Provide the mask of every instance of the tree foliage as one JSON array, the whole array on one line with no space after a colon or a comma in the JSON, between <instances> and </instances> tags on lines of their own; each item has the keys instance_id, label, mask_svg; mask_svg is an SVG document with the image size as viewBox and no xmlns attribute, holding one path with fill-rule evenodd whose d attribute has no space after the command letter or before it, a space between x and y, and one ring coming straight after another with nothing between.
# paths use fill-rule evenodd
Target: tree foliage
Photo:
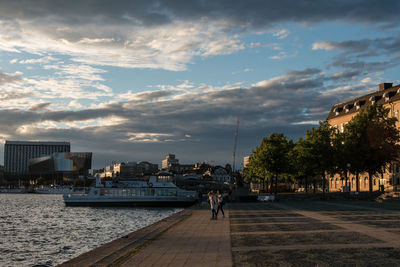
<instances>
[{"instance_id":1,"label":"tree foliage","mask_svg":"<svg viewBox=\"0 0 400 267\"><path fill-rule=\"evenodd\" d=\"M400 140L400 134L396 127L396 123L397 119L392 117L388 118L389 110L381 105L371 105L359 112L346 126L344 133L344 139L349 155L349 162L351 162L351 171L358 173L365 172L369 174L369 189L372 193L372 177L378 173L382 172L391 161L397 160L399 155L400 147L398 143Z\"/></svg>"}]
</instances>

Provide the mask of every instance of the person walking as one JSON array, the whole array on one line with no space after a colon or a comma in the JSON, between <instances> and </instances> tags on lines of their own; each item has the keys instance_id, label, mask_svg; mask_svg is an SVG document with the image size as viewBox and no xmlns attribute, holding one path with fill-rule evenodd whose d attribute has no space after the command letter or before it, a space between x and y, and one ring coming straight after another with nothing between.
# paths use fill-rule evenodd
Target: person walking
<instances>
[{"instance_id":1,"label":"person walking","mask_svg":"<svg viewBox=\"0 0 400 267\"><path fill-rule=\"evenodd\" d=\"M213 191L212 189L208 194L210 207L211 209L212 215L211 220L217 219L217 211L216 213L217 205L217 200L216 196Z\"/></svg>"},{"instance_id":2,"label":"person walking","mask_svg":"<svg viewBox=\"0 0 400 267\"><path fill-rule=\"evenodd\" d=\"M217 207L216 215L217 217L219 212L221 209L222 215L222 217L225 218L224 209L223 211L223 206L225 203L224 204L224 199L222 195L218 190L217 193L217 204L218 202Z\"/></svg>"}]
</instances>

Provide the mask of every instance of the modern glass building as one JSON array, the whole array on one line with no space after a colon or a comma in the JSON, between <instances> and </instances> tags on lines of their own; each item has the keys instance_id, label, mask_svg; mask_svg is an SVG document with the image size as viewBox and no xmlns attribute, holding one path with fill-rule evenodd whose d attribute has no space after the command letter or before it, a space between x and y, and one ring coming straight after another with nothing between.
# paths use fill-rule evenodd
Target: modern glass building
<instances>
[{"instance_id":1,"label":"modern glass building","mask_svg":"<svg viewBox=\"0 0 400 267\"><path fill-rule=\"evenodd\" d=\"M29 174L28 161L31 159L51 155L57 152L70 152L70 142L42 142L20 141L6 141L4 151L4 172L10 174Z\"/></svg>"}]
</instances>

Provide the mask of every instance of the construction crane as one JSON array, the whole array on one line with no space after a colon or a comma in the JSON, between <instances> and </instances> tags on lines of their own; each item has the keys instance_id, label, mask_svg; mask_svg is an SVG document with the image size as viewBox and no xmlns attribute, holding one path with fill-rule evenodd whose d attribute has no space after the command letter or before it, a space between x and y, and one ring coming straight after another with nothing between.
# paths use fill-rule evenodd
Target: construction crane
<instances>
[{"instance_id":1,"label":"construction crane","mask_svg":"<svg viewBox=\"0 0 400 267\"><path fill-rule=\"evenodd\" d=\"M235 171L235 167L236 155L237 141L238 137L239 123L239 118L237 118L236 127L234 142L233 154L233 158L232 171L233 172Z\"/></svg>"}]
</instances>

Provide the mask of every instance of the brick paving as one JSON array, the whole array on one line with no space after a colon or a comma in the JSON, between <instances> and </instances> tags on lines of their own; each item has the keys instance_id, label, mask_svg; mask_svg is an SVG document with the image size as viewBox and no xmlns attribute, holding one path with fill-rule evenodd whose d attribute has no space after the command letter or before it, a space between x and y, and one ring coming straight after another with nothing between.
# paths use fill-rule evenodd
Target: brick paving
<instances>
[{"instance_id":1,"label":"brick paving","mask_svg":"<svg viewBox=\"0 0 400 267\"><path fill-rule=\"evenodd\" d=\"M226 219L219 216L219 220L210 220L210 210L195 210L191 216L173 227L153 241L150 245L142 249L136 254L128 260L124 262L121 266L198 266L232 266L231 247L229 220L229 211L225 211Z\"/></svg>"},{"instance_id":2,"label":"brick paving","mask_svg":"<svg viewBox=\"0 0 400 267\"><path fill-rule=\"evenodd\" d=\"M233 266L240 266L377 266L400 266L400 222L392 223L388 227L384 224L390 221L395 222L400 214L400 206L392 205L387 206L369 202L356 202L346 203L331 201L327 202L309 201L294 201L278 203L260 203L238 204L232 205L231 213L231 233ZM290 222L282 218L290 218Z\"/></svg>"}]
</instances>

